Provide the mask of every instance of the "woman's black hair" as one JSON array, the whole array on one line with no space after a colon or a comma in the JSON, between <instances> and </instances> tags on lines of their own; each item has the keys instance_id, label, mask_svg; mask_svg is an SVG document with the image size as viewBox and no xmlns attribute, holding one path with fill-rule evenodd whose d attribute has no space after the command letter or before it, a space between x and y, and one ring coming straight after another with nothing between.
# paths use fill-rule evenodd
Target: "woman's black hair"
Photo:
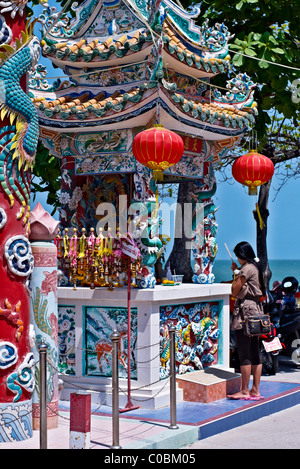
<instances>
[{"instance_id":1,"label":"woman's black hair","mask_svg":"<svg viewBox=\"0 0 300 469\"><path fill-rule=\"evenodd\" d=\"M256 257L254 251L252 247L248 242L244 241L242 241L235 246L234 251L235 255L239 258L245 260L250 263L254 265L255 265L258 270L259 274L259 279L260 285L263 295L265 295L266 291L264 282L263 273L259 262L255 259Z\"/></svg>"}]
</instances>

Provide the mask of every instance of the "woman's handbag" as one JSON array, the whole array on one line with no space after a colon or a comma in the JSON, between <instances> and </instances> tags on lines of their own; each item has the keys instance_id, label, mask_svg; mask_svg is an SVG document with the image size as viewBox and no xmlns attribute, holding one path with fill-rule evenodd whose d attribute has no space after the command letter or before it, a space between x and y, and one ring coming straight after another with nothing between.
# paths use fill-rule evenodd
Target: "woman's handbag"
<instances>
[{"instance_id":1,"label":"woman's handbag","mask_svg":"<svg viewBox=\"0 0 300 469\"><path fill-rule=\"evenodd\" d=\"M259 336L265 334L269 334L271 331L271 325L270 318L268 314L264 314L266 315L260 315L250 316L246 317L243 321L243 330L245 335L250 337L255 336Z\"/></svg>"}]
</instances>

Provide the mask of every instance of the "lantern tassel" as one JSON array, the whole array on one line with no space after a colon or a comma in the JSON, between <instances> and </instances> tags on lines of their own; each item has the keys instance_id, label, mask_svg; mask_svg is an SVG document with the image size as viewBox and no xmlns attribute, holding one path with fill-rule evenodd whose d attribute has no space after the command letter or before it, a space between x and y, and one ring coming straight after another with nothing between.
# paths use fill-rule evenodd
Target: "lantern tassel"
<instances>
[{"instance_id":1,"label":"lantern tassel","mask_svg":"<svg viewBox=\"0 0 300 469\"><path fill-rule=\"evenodd\" d=\"M163 181L163 171L161 170L153 170L153 176L154 180L159 181Z\"/></svg>"},{"instance_id":2,"label":"lantern tassel","mask_svg":"<svg viewBox=\"0 0 300 469\"><path fill-rule=\"evenodd\" d=\"M156 191L156 200L155 207L154 218L158 217L157 216L158 210L159 206L158 208L158 203L159 193L157 189Z\"/></svg>"},{"instance_id":3,"label":"lantern tassel","mask_svg":"<svg viewBox=\"0 0 300 469\"><path fill-rule=\"evenodd\" d=\"M258 216L259 222L259 226L261 230L263 229L265 225L261 216L261 214L259 208L258 203L256 203L256 211Z\"/></svg>"}]
</instances>

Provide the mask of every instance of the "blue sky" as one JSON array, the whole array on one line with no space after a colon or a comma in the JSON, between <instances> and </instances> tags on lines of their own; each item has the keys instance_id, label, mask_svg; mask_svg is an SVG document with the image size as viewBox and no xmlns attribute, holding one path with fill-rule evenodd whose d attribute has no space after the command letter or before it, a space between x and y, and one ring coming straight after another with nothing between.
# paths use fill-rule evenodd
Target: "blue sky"
<instances>
[{"instance_id":1,"label":"blue sky","mask_svg":"<svg viewBox=\"0 0 300 469\"><path fill-rule=\"evenodd\" d=\"M240 184L235 182L232 186L226 183L219 183L214 199L215 205L220 207L216 214L218 225L218 240L219 248L217 259L227 259L228 255L223 242L226 242L231 252L236 244L241 241L247 241L251 243L256 253L256 224L252 213L255 208L255 204L257 201L257 196L249 196L246 189ZM281 189L274 201L275 192L272 186L277 187L275 175L272 181L269 202L268 235L267 241L268 243L268 255L269 259L300 259L300 245L299 241L300 227L300 181L292 179Z\"/></svg>"}]
</instances>

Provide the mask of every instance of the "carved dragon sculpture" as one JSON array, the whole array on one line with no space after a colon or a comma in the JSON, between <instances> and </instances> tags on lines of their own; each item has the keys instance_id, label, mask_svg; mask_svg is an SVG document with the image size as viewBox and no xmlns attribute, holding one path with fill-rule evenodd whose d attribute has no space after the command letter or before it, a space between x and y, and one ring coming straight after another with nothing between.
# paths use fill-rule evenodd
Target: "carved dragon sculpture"
<instances>
[{"instance_id":1,"label":"carved dragon sculpture","mask_svg":"<svg viewBox=\"0 0 300 469\"><path fill-rule=\"evenodd\" d=\"M0 112L1 120L4 121L5 117L9 118L10 125L2 127L0 138L1 151L0 158L0 183L9 200L12 208L17 197L21 205L21 209L18 215L18 220L25 214L25 209L27 205L27 213L24 219L24 226L28 220L29 216L30 189L27 172L32 167L34 163L39 134L38 116L35 108L30 98L23 90L20 84L21 77L36 65L39 57L40 49L39 40L32 34L33 22L24 33L24 30L20 39L16 38L14 43L1 45L0 52Z\"/></svg>"},{"instance_id":2,"label":"carved dragon sculpture","mask_svg":"<svg viewBox=\"0 0 300 469\"><path fill-rule=\"evenodd\" d=\"M153 209L154 207L153 201L150 199L146 202L141 203L140 208L143 217L147 214L148 218L145 220L137 220L136 227L134 234L134 237L140 250L142 258L141 278L139 288L154 288L156 281L154 273L154 264L162 253L164 246L162 241L158 235L159 225L160 223L159 218Z\"/></svg>"},{"instance_id":3,"label":"carved dragon sculpture","mask_svg":"<svg viewBox=\"0 0 300 469\"><path fill-rule=\"evenodd\" d=\"M216 238L217 224L214 215L216 208L211 199L216 190L216 184L214 181L212 184L211 190L205 191L199 190L195 197L197 204L204 204L203 213L203 220L199 222L197 213L193 213L192 228L193 237L192 248L195 262L193 268L194 272L193 279L193 283L213 283L214 279L214 274L212 273L212 269L218 248Z\"/></svg>"}]
</instances>

